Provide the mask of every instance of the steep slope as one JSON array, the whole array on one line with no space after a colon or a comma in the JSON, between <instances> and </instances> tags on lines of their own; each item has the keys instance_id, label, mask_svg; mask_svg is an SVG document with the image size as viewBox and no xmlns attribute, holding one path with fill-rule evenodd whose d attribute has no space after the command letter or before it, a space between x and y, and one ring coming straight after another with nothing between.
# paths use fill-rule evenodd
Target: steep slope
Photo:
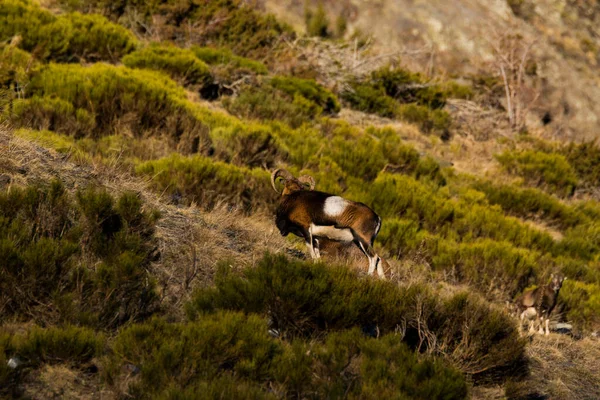
<instances>
[{"instance_id":1,"label":"steep slope","mask_svg":"<svg viewBox=\"0 0 600 400\"><path fill-rule=\"evenodd\" d=\"M552 120L544 129L546 136L566 140L589 140L595 138L600 110L600 88L597 68L600 44L600 36L594 26L595 2L585 3L566 1L493 1L463 0L456 2L410 0L366 2L356 1L333 2L325 1L264 1L265 7L286 21L295 23L296 29L304 29L303 19L306 4L312 10L319 4L325 4L331 26L340 15L347 20L347 38L357 31L366 36L372 35L374 41L360 58L366 60L383 56L387 59L400 58L404 64L418 70L430 72L434 70L454 76L473 77L482 74L499 75L497 58L494 49L506 35L520 35L524 44L532 44L532 54L537 67L535 75L527 78L539 97L530 105L534 113L529 121L531 128L543 128L543 116Z\"/></svg>"}]
</instances>

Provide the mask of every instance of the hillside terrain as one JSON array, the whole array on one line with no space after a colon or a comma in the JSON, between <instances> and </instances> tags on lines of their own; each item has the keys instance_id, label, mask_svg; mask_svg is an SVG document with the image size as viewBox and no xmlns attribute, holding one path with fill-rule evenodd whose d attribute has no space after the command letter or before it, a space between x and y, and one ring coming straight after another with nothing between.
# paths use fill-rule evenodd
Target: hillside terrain
<instances>
[{"instance_id":1,"label":"hillside terrain","mask_svg":"<svg viewBox=\"0 0 600 400\"><path fill-rule=\"evenodd\" d=\"M369 7L350 0L342 2L216 0L212 1L0 0L0 398L157 398L166 399L233 398L599 399L600 395L600 224L600 147L595 144L598 88L596 2L462 1L456 3L382 0ZM326 241L321 262L312 262L300 238L280 236L272 218L280 196L271 187L270 174L276 168L313 176L318 189L369 204L384 220L374 247L386 261L386 281L367 276L367 261L357 248ZM518 322L507 306L525 290L543 285L557 272L567 276L550 323L564 328L547 336L519 335Z\"/></svg>"}]
</instances>

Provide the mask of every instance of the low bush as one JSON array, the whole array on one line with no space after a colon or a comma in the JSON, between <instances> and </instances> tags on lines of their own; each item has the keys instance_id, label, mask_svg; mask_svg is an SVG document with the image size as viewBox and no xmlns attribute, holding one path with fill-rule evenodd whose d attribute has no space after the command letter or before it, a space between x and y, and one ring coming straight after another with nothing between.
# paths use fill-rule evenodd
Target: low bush
<instances>
[{"instance_id":1,"label":"low bush","mask_svg":"<svg viewBox=\"0 0 600 400\"><path fill-rule=\"evenodd\" d=\"M282 37L293 38L294 34L292 28L276 20L273 15L263 13L256 9L254 4L239 0L220 0L212 1L208 4L187 0L177 2L171 1L164 2L156 1L141 2L136 0L125 0L118 2L107 0L85 0L77 2L60 0L72 9L102 12L112 20L122 22L140 34L145 35L151 31L153 35L170 40L182 45L188 43L205 46L227 46L237 54L259 58L267 55L279 44Z\"/></svg>"},{"instance_id":2,"label":"low bush","mask_svg":"<svg viewBox=\"0 0 600 400\"><path fill-rule=\"evenodd\" d=\"M147 47L134 52L126 56L122 60L123 64L131 68L143 68L161 71L165 72L175 80L184 85L197 85L202 86L208 83L212 80L209 68L204 62L198 59L193 51L179 48L175 46L155 43Z\"/></svg>"},{"instance_id":3,"label":"low bush","mask_svg":"<svg viewBox=\"0 0 600 400\"><path fill-rule=\"evenodd\" d=\"M398 108L396 116L401 119L418 125L421 129L423 131L427 133L432 132L440 132L442 138L447 138L449 127L450 129L451 117L446 111L438 109L431 109L425 106L414 104L403 104Z\"/></svg>"},{"instance_id":4,"label":"low bush","mask_svg":"<svg viewBox=\"0 0 600 400\"><path fill-rule=\"evenodd\" d=\"M380 173L364 194L356 195L361 201L372 206L377 213L384 217L399 217L413 220L418 222L420 226L432 231L444 231L445 227L453 222L455 214L455 204L446 196L439 193L433 188L408 176L396 174Z\"/></svg>"},{"instance_id":5,"label":"low bush","mask_svg":"<svg viewBox=\"0 0 600 400\"><path fill-rule=\"evenodd\" d=\"M529 283L529 279L536 275L538 268L538 262L539 254L525 249L518 249L509 243L485 239L478 241L458 244L450 241L443 240L436 243L437 247L432 258L432 265L437 271L441 269L454 276L457 281L478 288L482 294L495 295L499 293L508 293L510 298L524 289Z\"/></svg>"},{"instance_id":6,"label":"low bush","mask_svg":"<svg viewBox=\"0 0 600 400\"><path fill-rule=\"evenodd\" d=\"M376 114L382 117L389 118L394 118L398 113L399 105L394 99L386 95L384 89L374 87L369 84L356 81L349 81L349 88L341 93L341 98L352 108L362 112Z\"/></svg>"},{"instance_id":7,"label":"low bush","mask_svg":"<svg viewBox=\"0 0 600 400\"><path fill-rule=\"evenodd\" d=\"M5 395L9 388L12 376L15 373L11 369L7 364L10 358L10 354L13 353L12 348L12 336L0 329L0 395Z\"/></svg>"},{"instance_id":8,"label":"low bush","mask_svg":"<svg viewBox=\"0 0 600 400\"><path fill-rule=\"evenodd\" d=\"M567 321L571 321L578 331L584 331L596 328L600 322L600 285L596 283L585 283L572 280L567 280L564 284L559 293L559 304L563 303Z\"/></svg>"},{"instance_id":9,"label":"low bush","mask_svg":"<svg viewBox=\"0 0 600 400\"><path fill-rule=\"evenodd\" d=\"M119 25L112 23L102 16L93 14L82 14L75 12L58 18L56 22L59 26L48 25L49 35L59 35L64 42L61 47L64 51L55 51L51 47L49 57L58 61L69 61L73 58L82 59L88 61L103 61L117 62L125 55L134 50L138 43L136 38L130 31ZM40 33L41 39L45 33L45 26ZM70 35L64 32L70 27Z\"/></svg>"},{"instance_id":10,"label":"low bush","mask_svg":"<svg viewBox=\"0 0 600 400\"><path fill-rule=\"evenodd\" d=\"M464 371L481 372L517 361L523 351L523 344L519 339L513 323L501 312L490 308L473 295L461 294L443 300L423 286L418 285L402 288L387 282L360 279L346 267L338 267L288 260L284 256L266 256L260 261L255 269L247 269L238 274L233 272L229 264L223 263L219 268L215 288L199 289L188 308L188 315L193 319L202 319L204 314L222 310L237 310L249 313L258 313L269 316L272 328L279 330L284 338L294 337L298 338L317 337L323 333L355 328L360 328L368 332L376 327L383 335L394 332L400 324L406 329L404 341L417 348L435 350L437 344L450 353L455 352L456 357L465 367ZM476 347L469 347L470 352L461 353L461 337L468 337L471 343L477 343ZM498 355L492 359L482 356L491 352ZM453 321L453 327L448 326L448 321Z\"/></svg>"},{"instance_id":11,"label":"low bush","mask_svg":"<svg viewBox=\"0 0 600 400\"><path fill-rule=\"evenodd\" d=\"M293 128L297 128L305 123L309 123L324 112L320 107L301 96L295 96L291 97L267 85L263 85L259 87L247 87L241 91L239 95L234 98L224 99L223 104L230 113L242 119L257 119L263 121L282 121L288 124Z\"/></svg>"},{"instance_id":12,"label":"low bush","mask_svg":"<svg viewBox=\"0 0 600 400\"><path fill-rule=\"evenodd\" d=\"M587 142L579 144L572 143L558 150L560 154L564 155L570 164L575 170L583 186L588 187L596 187L600 185L600 147L594 142Z\"/></svg>"},{"instance_id":13,"label":"low bush","mask_svg":"<svg viewBox=\"0 0 600 400\"><path fill-rule=\"evenodd\" d=\"M331 36L329 29L329 21L326 13L324 9L323 4L319 4L316 10L313 10L307 7L308 3L305 3L304 17L305 17L306 32L308 36L327 38Z\"/></svg>"},{"instance_id":14,"label":"low bush","mask_svg":"<svg viewBox=\"0 0 600 400\"><path fill-rule=\"evenodd\" d=\"M501 206L503 210L512 215L528 219L535 218L540 218L553 224L557 224L560 228L564 229L577 225L586 219L573 208L564 204L556 198L536 189L529 188L523 189L515 186L503 185L494 185L489 182L482 181L475 184L474 188L485 193L488 201L492 204L497 204Z\"/></svg>"},{"instance_id":15,"label":"low bush","mask_svg":"<svg viewBox=\"0 0 600 400\"><path fill-rule=\"evenodd\" d=\"M140 380L129 383L129 393L139 398L147 398L152 394L161 398L193 398L201 393L202 398L210 392L218 397L255 398L305 397L338 398L349 396L360 398L378 395L402 394L411 398L434 399L461 399L466 397L466 385L459 372L434 357L420 357L403 344L400 336L391 335L378 340L367 338L357 329L330 334L323 343L311 343L296 341L288 344L270 337L267 331L267 321L257 316L231 312L219 312L187 324L167 324L162 320L156 319L147 324L133 326L121 332L115 343L112 369L113 379L118 380L117 367L124 362L140 366Z\"/></svg>"},{"instance_id":16,"label":"low bush","mask_svg":"<svg viewBox=\"0 0 600 400\"><path fill-rule=\"evenodd\" d=\"M0 24L3 28L0 32L0 40L4 41L18 35L22 38L19 46L28 51L35 52L38 58L60 61L71 61L75 59L84 59L90 61L103 60L117 62L121 57L134 49L138 43L133 34L121 26L110 22L105 17L98 15L84 15L76 12L56 17L48 11L41 8L38 3L27 0L11 0L0 4Z\"/></svg>"},{"instance_id":17,"label":"low bush","mask_svg":"<svg viewBox=\"0 0 600 400\"><path fill-rule=\"evenodd\" d=\"M18 319L26 317L45 323L68 322L110 329L130 320L143 318L155 310L157 299L152 280L146 269L155 254L156 246L153 231L155 216L141 210L141 202L136 195L129 193L123 194L116 203L107 192L90 189L78 192L76 201L67 193L60 182L54 182L47 188L33 186L23 189L14 188L0 195L0 257L5 261L0 267L3 278L0 282L0 297L5 315Z\"/></svg>"},{"instance_id":18,"label":"low bush","mask_svg":"<svg viewBox=\"0 0 600 400\"><path fill-rule=\"evenodd\" d=\"M252 73L258 75L265 75L269 72L267 68L263 63L248 58L237 56L228 48L218 48L193 46L190 50L194 53L195 56L204 62L212 66L217 66L222 65L229 66L238 72L242 72Z\"/></svg>"},{"instance_id":19,"label":"low bush","mask_svg":"<svg viewBox=\"0 0 600 400\"><path fill-rule=\"evenodd\" d=\"M89 67L77 65L66 65L50 64L32 79L27 91L28 95L45 99L58 98L71 104L77 114L85 110L93 121L94 129L88 132L86 136L97 138L102 135L128 130L137 136L169 132L168 137L177 143L184 141L195 143L195 152L209 152L210 140L207 127L197 115L197 111L186 99L185 91L169 78L157 72L145 70L137 70L97 63Z\"/></svg>"},{"instance_id":20,"label":"low bush","mask_svg":"<svg viewBox=\"0 0 600 400\"><path fill-rule=\"evenodd\" d=\"M559 154L539 152L529 150L519 152L513 152L509 151L496 155L496 158L509 173L517 175L523 178L527 184L555 193L560 196L571 196L578 184L578 180L575 170L569 163L565 157Z\"/></svg>"},{"instance_id":21,"label":"low bush","mask_svg":"<svg viewBox=\"0 0 600 400\"><path fill-rule=\"evenodd\" d=\"M257 87L248 86L236 97L223 102L229 112L243 118L254 118L262 120L283 120L296 129L304 123L309 123L323 114L337 113L340 109L337 99L331 92L318 84L314 81L289 77L275 77Z\"/></svg>"},{"instance_id":22,"label":"low bush","mask_svg":"<svg viewBox=\"0 0 600 400\"><path fill-rule=\"evenodd\" d=\"M83 363L89 361L93 358L99 356L103 353L105 342L104 337L100 334L96 333L90 329L72 326L59 328L55 327L45 329L38 327L33 328L23 335L18 335L12 339L15 343L15 355L23 361L34 365L42 363L55 363L66 362Z\"/></svg>"},{"instance_id":23,"label":"low bush","mask_svg":"<svg viewBox=\"0 0 600 400\"><path fill-rule=\"evenodd\" d=\"M194 202L206 209L212 209L216 204L224 203L248 213L263 209L269 209L277 200L277 195L271 187L269 171L239 167L200 156L184 157L178 154L173 154L172 156L158 160L141 163L136 168L137 173L153 177L153 184L158 191L168 193L177 198L182 197L187 203Z\"/></svg>"},{"instance_id":24,"label":"low bush","mask_svg":"<svg viewBox=\"0 0 600 400\"><path fill-rule=\"evenodd\" d=\"M41 97L37 95L27 99L13 100L12 109L7 118L15 127L30 127L40 131L48 130L65 134L75 137L82 137L94 130L96 121L93 115L85 109L81 108L76 109L70 102L54 97L47 96Z\"/></svg>"},{"instance_id":25,"label":"low bush","mask_svg":"<svg viewBox=\"0 0 600 400\"><path fill-rule=\"evenodd\" d=\"M321 107L326 114L334 114L340 111L340 105L335 95L330 91L319 84L314 80L283 76L275 76L270 79L269 83L272 87L281 91L291 96L299 95Z\"/></svg>"},{"instance_id":26,"label":"low bush","mask_svg":"<svg viewBox=\"0 0 600 400\"><path fill-rule=\"evenodd\" d=\"M595 222L590 222L570 228L566 231L563 240L558 244L561 254L567 255L571 257L586 260L596 259L600 251L600 228Z\"/></svg>"},{"instance_id":27,"label":"low bush","mask_svg":"<svg viewBox=\"0 0 600 400\"><path fill-rule=\"evenodd\" d=\"M41 8L38 3L30 0L5 0L0 5L0 42L8 42L15 36L20 36L22 49L34 49L38 43L36 34L41 32L42 26L47 25L53 22L55 18L50 12ZM52 40L52 38L46 38L46 40Z\"/></svg>"},{"instance_id":28,"label":"low bush","mask_svg":"<svg viewBox=\"0 0 600 400\"><path fill-rule=\"evenodd\" d=\"M16 92L22 92L27 85L31 73L37 69L38 64L28 52L22 50L17 47L9 45L0 45L0 88L10 89Z\"/></svg>"},{"instance_id":29,"label":"low bush","mask_svg":"<svg viewBox=\"0 0 600 400\"><path fill-rule=\"evenodd\" d=\"M455 209L455 218L452 227L453 232L448 232L447 237L464 242L479 238L488 238L499 241L508 241L517 247L526 248L543 252L549 252L553 253L558 251L557 245L550 234L530 226L513 217L506 217L498 206L489 206L478 204L467 204L461 201Z\"/></svg>"},{"instance_id":30,"label":"low bush","mask_svg":"<svg viewBox=\"0 0 600 400\"><path fill-rule=\"evenodd\" d=\"M468 98L472 96L472 92L469 88L453 82L441 83L434 83L428 82L419 74L400 68L394 68L387 66L372 72L370 76L361 80L352 79L348 83L348 89L342 93L342 98L349 103L352 108L365 112L374 113L386 118L398 118L418 125L423 131L440 133L444 139L448 137L451 120L450 116L447 112L442 110L448 98Z\"/></svg>"}]
</instances>

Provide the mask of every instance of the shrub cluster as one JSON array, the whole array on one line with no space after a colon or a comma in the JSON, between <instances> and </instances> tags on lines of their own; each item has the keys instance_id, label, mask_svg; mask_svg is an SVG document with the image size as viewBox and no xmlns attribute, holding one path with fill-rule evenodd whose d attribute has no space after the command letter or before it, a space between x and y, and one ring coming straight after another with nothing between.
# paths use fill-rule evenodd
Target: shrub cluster
<instances>
[{"instance_id":1,"label":"shrub cluster","mask_svg":"<svg viewBox=\"0 0 600 400\"><path fill-rule=\"evenodd\" d=\"M139 164L136 168L136 172L153 178L153 184L158 191L170 194L174 200L182 197L188 204L194 202L206 209L210 209L223 202L247 213L268 209L276 203L277 197L271 186L269 172L264 170L241 167L199 156L185 157L174 153L172 156Z\"/></svg>"},{"instance_id":2,"label":"shrub cluster","mask_svg":"<svg viewBox=\"0 0 600 400\"><path fill-rule=\"evenodd\" d=\"M452 82L443 84L427 82L420 74L414 73L401 68L385 67L375 71L368 77L362 80L354 79L348 82L349 89L342 92L342 98L353 108L364 112L375 113L383 117L398 118L418 124L425 132L440 132L444 137L448 132L451 120L449 114L442 110L448 98L469 98L472 94L470 89Z\"/></svg>"},{"instance_id":3,"label":"shrub cluster","mask_svg":"<svg viewBox=\"0 0 600 400\"><path fill-rule=\"evenodd\" d=\"M175 80L184 85L189 86L203 86L211 82L212 79L209 68L204 62L197 58L191 50L182 49L172 45L164 44L154 43L149 46L134 52L126 56L122 60L123 64L131 68L143 68L161 71L165 72Z\"/></svg>"},{"instance_id":4,"label":"shrub cluster","mask_svg":"<svg viewBox=\"0 0 600 400\"><path fill-rule=\"evenodd\" d=\"M249 73L260 75L264 75L268 73L267 67L261 62L235 55L229 48L218 48L193 46L191 50L197 58L212 66L230 66L234 71Z\"/></svg>"},{"instance_id":5,"label":"shrub cluster","mask_svg":"<svg viewBox=\"0 0 600 400\"><path fill-rule=\"evenodd\" d=\"M540 218L558 226L563 229L575 226L586 219L573 208L561 202L560 200L537 189L531 188L521 188L510 185L495 185L490 182L482 181L475 184L474 188L485 193L487 200L492 204L497 204L501 206L503 210L510 214L527 219L536 218Z\"/></svg>"},{"instance_id":6,"label":"shrub cluster","mask_svg":"<svg viewBox=\"0 0 600 400\"><path fill-rule=\"evenodd\" d=\"M273 15L263 13L255 9L254 4L241 0L219 0L201 3L196 0L168 1L149 1L125 0L117 2L109 0L83 0L75 2L68 0L61 0L68 8L82 10L91 10L104 13L112 20L133 25L129 27L142 35L149 34L148 29L158 36L181 44L190 42L197 45L228 46L237 54L259 57L266 55L280 42L282 36L294 37L293 30L288 26L277 21ZM134 25L127 21L137 21Z\"/></svg>"},{"instance_id":7,"label":"shrub cluster","mask_svg":"<svg viewBox=\"0 0 600 400\"><path fill-rule=\"evenodd\" d=\"M423 399L462 399L466 397L466 385L460 373L434 358L419 357L407 348L397 336L389 336L379 340L366 338L358 329L330 334L324 343L309 343L304 341L282 342L269 336L267 322L261 317L233 312L219 312L185 324L165 324L163 320L156 319L146 324L133 326L120 333L115 344L114 364L117 366L125 361L141 366L140 380L129 385L129 393L138 398L149 398L151 393L165 399L205 397L209 393L216 397L255 398L309 397L328 398L387 396L391 394Z\"/></svg>"},{"instance_id":8,"label":"shrub cluster","mask_svg":"<svg viewBox=\"0 0 600 400\"><path fill-rule=\"evenodd\" d=\"M112 23L102 16L93 14L85 15L75 12L56 17L51 13L41 8L38 3L30 0L7 0L0 5L0 41L6 41L17 35L21 37L21 47L27 51L34 52L38 58L60 61L70 61L81 59L92 61L103 60L116 62L124 55L132 51L137 46L137 41L131 32L119 25Z\"/></svg>"},{"instance_id":9,"label":"shrub cluster","mask_svg":"<svg viewBox=\"0 0 600 400\"><path fill-rule=\"evenodd\" d=\"M579 144L572 143L558 150L559 153L564 155L570 164L575 170L583 186L590 187L596 187L600 185L600 147L594 142L587 142Z\"/></svg>"},{"instance_id":10,"label":"shrub cluster","mask_svg":"<svg viewBox=\"0 0 600 400\"><path fill-rule=\"evenodd\" d=\"M17 125L27 125L29 116L26 112L32 111L43 116L33 121L45 121L49 119L56 121L68 121L67 126L52 126L56 131L74 134L69 131L74 123L83 123L80 134L94 138L105 135L128 130L137 136L167 132L169 137L176 143L183 142L190 143L191 152L210 152L210 140L207 127L197 115L196 109L187 101L184 90L164 75L153 71L132 69L98 63L90 66L50 64L33 77L27 91L30 98L25 99L21 107L23 113L13 115L14 121ZM35 129L44 129L49 127L42 124L30 126ZM42 108L39 103L45 103Z\"/></svg>"},{"instance_id":11,"label":"shrub cluster","mask_svg":"<svg viewBox=\"0 0 600 400\"><path fill-rule=\"evenodd\" d=\"M0 297L5 315L13 316L17 319L34 317L45 323L68 322L110 328L146 316L156 308L156 296L151 278L145 269L153 258L156 246L153 234L155 217L141 210L141 199L132 193L123 194L116 202L107 192L90 189L78 192L75 199L68 194L60 182L56 181L47 188L32 186L23 189L15 188L0 194L0 258L4 260L0 268Z\"/></svg>"},{"instance_id":12,"label":"shrub cluster","mask_svg":"<svg viewBox=\"0 0 600 400\"><path fill-rule=\"evenodd\" d=\"M574 169L564 156L554 153L548 153L529 150L518 152L506 151L500 154L496 155L496 158L509 173L517 175L523 178L527 184L547 190L560 196L571 196L578 184L577 176Z\"/></svg>"},{"instance_id":13,"label":"shrub cluster","mask_svg":"<svg viewBox=\"0 0 600 400\"><path fill-rule=\"evenodd\" d=\"M254 118L262 120L283 120L295 128L318 117L323 114L334 114L340 111L340 106L336 96L313 80L290 77L276 76L256 87L249 86L236 97L226 102L225 105L229 112L243 118Z\"/></svg>"},{"instance_id":14,"label":"shrub cluster","mask_svg":"<svg viewBox=\"0 0 600 400\"><path fill-rule=\"evenodd\" d=\"M272 329L276 329L285 338L315 338L332 331L341 331L358 328L366 332L378 331L384 337L391 335L400 327L404 332L403 340L412 347L424 350L437 351L443 348L445 352L457 354L455 361L464 367L464 372L478 373L515 362L522 355L523 347L514 326L505 314L488 306L475 296L462 293L446 299L441 298L423 286L416 285L402 289L392 283L360 279L346 267L335 267L289 260L282 256L267 256L253 269L247 269L238 274L232 271L230 265L224 263L219 268L215 287L197 291L188 311L189 317L202 319L203 315L221 310L232 310L268 315ZM469 354L459 357L462 337L470 337ZM494 352L495 357L483 357Z\"/></svg>"},{"instance_id":15,"label":"shrub cluster","mask_svg":"<svg viewBox=\"0 0 600 400\"><path fill-rule=\"evenodd\" d=\"M27 85L29 78L30 72L36 69L37 63L28 52L22 50L17 47L9 45L0 45L0 88L4 88L14 90L23 90Z\"/></svg>"}]
</instances>

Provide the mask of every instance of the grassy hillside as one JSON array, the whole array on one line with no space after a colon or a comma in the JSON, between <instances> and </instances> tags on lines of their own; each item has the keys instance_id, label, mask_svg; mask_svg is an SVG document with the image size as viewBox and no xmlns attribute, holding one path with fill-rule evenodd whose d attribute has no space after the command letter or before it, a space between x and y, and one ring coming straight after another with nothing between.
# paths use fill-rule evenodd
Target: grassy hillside
<instances>
[{"instance_id":1,"label":"grassy hillside","mask_svg":"<svg viewBox=\"0 0 600 400\"><path fill-rule=\"evenodd\" d=\"M8 0L0 4L0 260L0 395L10 397L135 398L445 398L487 397L499 392L508 397L594 398L600 394L600 374L593 369L583 374L594 362L580 353L600 351L594 335L600 328L600 241L597 161L600 150L594 143L567 144L544 141L522 129L499 138L492 136L469 149L463 135L465 103L475 107L503 96L476 85L466 86L441 76L429 77L398 65L374 65L367 74L332 73L304 65L302 55L317 49L326 57L332 42L294 41L295 31L245 1L136 2ZM314 176L319 189L369 204L384 220L375 248L388 261L387 282L365 277L366 261L354 248L332 247L323 262L312 263L299 239L280 237L271 219L279 197L270 186L270 170L279 167ZM520 338L516 323L503 306L527 288L543 284L557 271L567 276L553 321L573 324L573 338ZM551 362L562 357L573 361L558 373ZM506 115L496 110L497 125L508 124Z\"/></svg>"}]
</instances>

